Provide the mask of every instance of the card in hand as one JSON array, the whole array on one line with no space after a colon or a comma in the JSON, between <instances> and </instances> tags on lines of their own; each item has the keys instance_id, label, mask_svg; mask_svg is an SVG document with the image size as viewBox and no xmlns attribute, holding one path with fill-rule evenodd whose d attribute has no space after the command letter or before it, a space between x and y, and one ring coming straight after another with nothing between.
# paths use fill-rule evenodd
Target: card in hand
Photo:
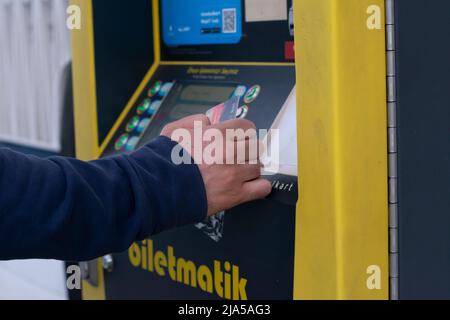
<instances>
[{"instance_id":1,"label":"card in hand","mask_svg":"<svg viewBox=\"0 0 450 320\"><path fill-rule=\"evenodd\" d=\"M239 106L240 98L241 97L235 96L227 101L214 107L206 112L206 114L210 120L211 124L216 124L224 122L230 120L236 119L237 114Z\"/></svg>"}]
</instances>

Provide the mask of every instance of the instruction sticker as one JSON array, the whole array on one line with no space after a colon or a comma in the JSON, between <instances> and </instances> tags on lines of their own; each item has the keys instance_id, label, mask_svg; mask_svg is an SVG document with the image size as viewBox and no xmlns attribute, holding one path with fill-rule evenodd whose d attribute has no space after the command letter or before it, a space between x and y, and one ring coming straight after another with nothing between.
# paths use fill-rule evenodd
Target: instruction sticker
<instances>
[{"instance_id":1,"label":"instruction sticker","mask_svg":"<svg viewBox=\"0 0 450 320\"><path fill-rule=\"evenodd\" d=\"M164 42L169 46L194 45L221 44L235 44L240 41L242 34L242 9L240 0L225 0L221 1L207 0L172 0L170 1L162 1L163 35Z\"/></svg>"}]
</instances>

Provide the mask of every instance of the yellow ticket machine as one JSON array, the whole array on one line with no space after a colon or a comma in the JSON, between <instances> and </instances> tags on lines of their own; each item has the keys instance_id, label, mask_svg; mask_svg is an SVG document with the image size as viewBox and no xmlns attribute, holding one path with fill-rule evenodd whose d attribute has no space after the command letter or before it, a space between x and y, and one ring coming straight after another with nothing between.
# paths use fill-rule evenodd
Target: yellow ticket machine
<instances>
[{"instance_id":1,"label":"yellow ticket machine","mask_svg":"<svg viewBox=\"0 0 450 320\"><path fill-rule=\"evenodd\" d=\"M77 156L85 160L132 151L158 135L165 124L191 114L201 113L233 96L241 97L239 116L254 121L258 129L279 128L285 170L269 177L275 190L269 198L232 209L200 224L170 231L132 245L127 252L111 254L85 266L84 298L89 299L217 299L389 299L388 156L386 69L386 13L384 0L224 0L137 0L131 1L73 0L83 14L82 28L73 32L75 114Z\"/></svg>"}]
</instances>

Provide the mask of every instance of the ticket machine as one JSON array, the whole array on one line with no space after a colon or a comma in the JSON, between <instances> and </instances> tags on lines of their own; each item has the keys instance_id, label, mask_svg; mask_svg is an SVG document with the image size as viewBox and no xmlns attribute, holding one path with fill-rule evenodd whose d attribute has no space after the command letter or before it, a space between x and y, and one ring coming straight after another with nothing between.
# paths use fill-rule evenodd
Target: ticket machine
<instances>
[{"instance_id":1,"label":"ticket machine","mask_svg":"<svg viewBox=\"0 0 450 320\"><path fill-rule=\"evenodd\" d=\"M265 176L273 183L273 193L266 199L239 206L198 224L166 232L132 245L125 253L114 253L83 264L84 274L83 294L86 299L379 299L426 296L445 296L450 285L441 285L440 292L423 286L414 287L409 280L427 270L441 270L449 258L436 251L435 268L418 269L413 261L418 239L412 232L418 225L403 209L415 211L420 189L410 190L413 163L431 163L408 144L413 135L428 136L428 131L414 131L407 109L416 107L410 89L415 87L409 75L421 80L440 71L419 69L411 61L432 63L421 50L412 52L408 25L416 12L411 0L139 0L127 1L73 0L83 13L83 27L73 32L73 68L77 157L87 160L131 152L157 136L165 124L192 114L205 113L208 109L233 97L239 97L239 116L253 121L259 129L279 128L280 154L277 173ZM441 148L440 160L433 161L443 173L448 163L448 152ZM434 223L445 222L445 203L439 200ZM425 119L430 123L449 113L437 106L434 113ZM439 179L441 185L422 190L428 197L430 188L441 194L449 183ZM447 91L435 92L438 105L448 100ZM428 11L440 16L444 11L429 6ZM436 43L428 44L448 52L448 46ZM442 135L432 138L441 147L444 143ZM427 24L420 24L423 35L430 31ZM449 125L435 121L444 132ZM445 10L445 0L435 1ZM432 21L445 25L444 19ZM424 258L431 255L424 249ZM396 100L402 96L404 105Z\"/></svg>"},{"instance_id":2,"label":"ticket machine","mask_svg":"<svg viewBox=\"0 0 450 320\"><path fill-rule=\"evenodd\" d=\"M91 32L96 87L93 91L96 117L92 132L79 132L78 156L87 158L106 157L135 150L159 135L166 124L193 114L205 114L207 110L233 97L239 97L240 104L237 116L253 121L259 129L269 129L281 126L288 126L283 147L287 148L279 172L266 176L274 185L274 191L269 199L248 204L229 210L198 224L167 232L133 245L127 252L115 253L100 259L102 270L101 275L95 271L95 263L85 264L86 288L85 294L89 297L89 288L95 290L101 286L106 299L150 298L227 299L269 298L291 299L293 294L295 225L295 216L297 197L296 101L292 1L273 1L263 4L258 1L229 0L225 1L181 0L160 1L138 0L132 4L116 1L81 1L90 16ZM83 118L90 114L78 114Z\"/></svg>"}]
</instances>

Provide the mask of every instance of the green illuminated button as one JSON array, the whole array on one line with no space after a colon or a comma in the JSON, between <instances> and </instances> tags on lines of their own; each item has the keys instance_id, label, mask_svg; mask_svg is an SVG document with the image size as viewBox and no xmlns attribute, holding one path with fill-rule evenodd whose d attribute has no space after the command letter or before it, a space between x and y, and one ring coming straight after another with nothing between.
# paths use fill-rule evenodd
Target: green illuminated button
<instances>
[{"instance_id":1,"label":"green illuminated button","mask_svg":"<svg viewBox=\"0 0 450 320\"><path fill-rule=\"evenodd\" d=\"M138 106L137 110L137 114L141 115L145 113L148 109L149 108L151 103L150 99L145 99L142 103L142 104Z\"/></svg>"},{"instance_id":2,"label":"green illuminated button","mask_svg":"<svg viewBox=\"0 0 450 320\"><path fill-rule=\"evenodd\" d=\"M259 85L255 85L248 90L244 97L244 102L248 104L251 103L256 100L259 95L261 91L261 87Z\"/></svg>"},{"instance_id":3,"label":"green illuminated button","mask_svg":"<svg viewBox=\"0 0 450 320\"><path fill-rule=\"evenodd\" d=\"M156 95L160 91L162 86L162 82L161 81L157 81L153 86L153 87L149 89L148 94L149 97L152 97Z\"/></svg>"},{"instance_id":4,"label":"green illuminated button","mask_svg":"<svg viewBox=\"0 0 450 320\"><path fill-rule=\"evenodd\" d=\"M122 150L123 148L126 144L128 140L129 135L127 134L122 134L118 139L115 144L115 149L118 151Z\"/></svg>"},{"instance_id":5,"label":"green illuminated button","mask_svg":"<svg viewBox=\"0 0 450 320\"><path fill-rule=\"evenodd\" d=\"M126 131L129 132L131 132L138 126L140 118L138 116L134 116L129 122L126 127Z\"/></svg>"}]
</instances>

